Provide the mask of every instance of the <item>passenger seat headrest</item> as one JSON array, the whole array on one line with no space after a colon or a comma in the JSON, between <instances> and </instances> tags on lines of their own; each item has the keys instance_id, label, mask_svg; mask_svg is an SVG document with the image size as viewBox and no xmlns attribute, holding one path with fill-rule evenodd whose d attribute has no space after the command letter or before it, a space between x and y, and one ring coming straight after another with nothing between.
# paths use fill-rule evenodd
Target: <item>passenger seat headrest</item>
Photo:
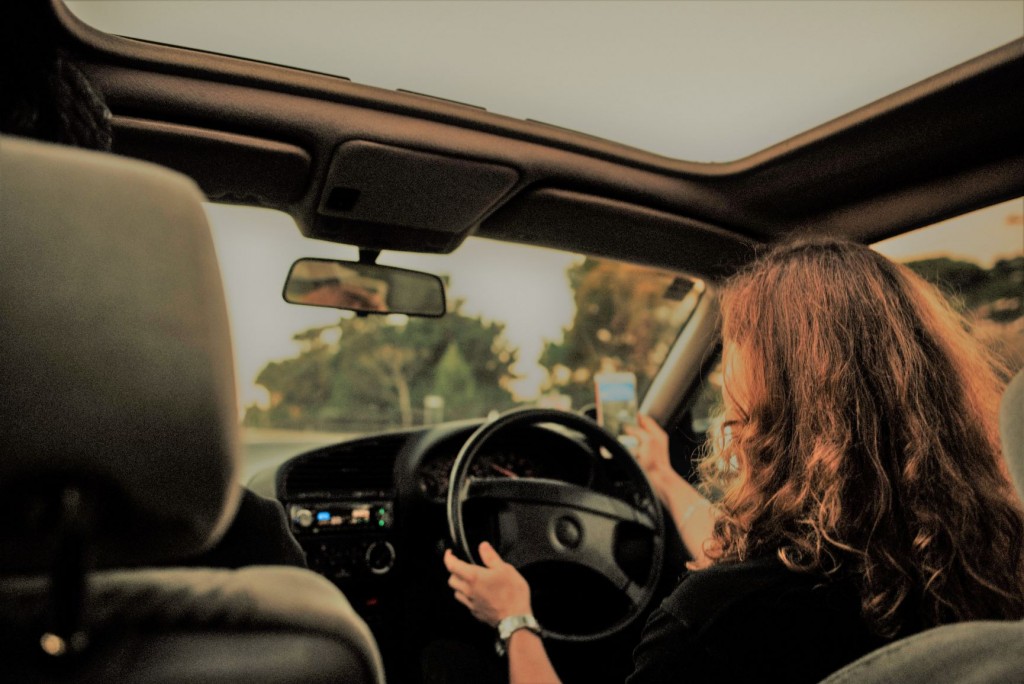
<instances>
[{"instance_id":1,"label":"passenger seat headrest","mask_svg":"<svg viewBox=\"0 0 1024 684\"><path fill-rule=\"evenodd\" d=\"M225 530L237 505L237 412L231 342L218 264L198 187L187 177L151 164L111 155L3 136L0 140L0 365L0 438L5 455L0 460L0 567L4 571L36 571L49 562L47 540L57 493L68 485L80 490L96 509L87 534L97 565L109 567L155 564L186 557L211 546Z\"/></svg>"},{"instance_id":2,"label":"passenger seat headrest","mask_svg":"<svg viewBox=\"0 0 1024 684\"><path fill-rule=\"evenodd\" d=\"M1024 370L1020 370L1006 388L1001 404L1000 417L1000 431L1004 456L1020 497L1024 502Z\"/></svg>"}]
</instances>

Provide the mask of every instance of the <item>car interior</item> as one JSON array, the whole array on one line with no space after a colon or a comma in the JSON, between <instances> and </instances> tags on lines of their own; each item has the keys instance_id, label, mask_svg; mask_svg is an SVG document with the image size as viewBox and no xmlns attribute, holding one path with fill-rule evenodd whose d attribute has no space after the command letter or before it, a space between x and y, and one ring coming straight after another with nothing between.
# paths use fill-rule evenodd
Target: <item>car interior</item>
<instances>
[{"instance_id":1,"label":"car interior","mask_svg":"<svg viewBox=\"0 0 1024 684\"><path fill-rule=\"evenodd\" d=\"M696 163L430 96L363 85L341 77L105 33L80 19L60 0L48 0L32 20L84 73L111 111L113 155L4 135L0 144L3 401L0 422L7 453L0 476L3 659L17 681L204 681L499 682L507 675L489 631L451 598L441 557L449 547L476 561L476 543L488 538L528 575L555 667L566 682L623 681L646 616L672 588L688 558L676 532L628 450L582 410L538 408L368 432L288 454L252 473L243 464L232 335L219 262L204 202L282 211L306 238L358 248L357 283L378 282L389 253L455 255L468 239L539 246L656 269L692 280L692 305L639 407L670 429L675 468L689 474L704 435L694 428L695 407L719 357L715 288L767 247L797 236L830 235L870 244L1024 196L1024 37L754 154L724 163ZM215 544L235 516L239 483L280 504L309 567L181 568L177 563ZM382 312L378 307L301 301L325 279L325 262L271 275L289 301L359 310L356 324ZM1014 624L976 651L994 682L1021 664L993 664L1021 635ZM934 654L975 636L943 632L914 647L935 670ZM446 305L432 294L444 279L434 275L415 284L435 317ZM870 681L863 669L838 673L832 681ZM413 297L393 310L407 313L420 306ZM569 511L579 528L559 526ZM486 478L489 469L518 477Z\"/></svg>"}]
</instances>

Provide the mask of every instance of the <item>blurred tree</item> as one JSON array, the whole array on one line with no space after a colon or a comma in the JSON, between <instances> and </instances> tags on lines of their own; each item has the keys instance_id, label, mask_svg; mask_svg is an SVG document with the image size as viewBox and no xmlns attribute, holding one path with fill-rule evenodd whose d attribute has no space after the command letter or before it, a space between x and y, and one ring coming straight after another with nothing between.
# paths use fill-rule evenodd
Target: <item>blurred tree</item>
<instances>
[{"instance_id":1,"label":"blurred tree","mask_svg":"<svg viewBox=\"0 0 1024 684\"><path fill-rule=\"evenodd\" d=\"M478 386L471 367L461 352L458 345L450 342L436 369L432 393L446 398L445 413L450 416L456 415L464 416L478 404Z\"/></svg>"},{"instance_id":2,"label":"blurred tree","mask_svg":"<svg viewBox=\"0 0 1024 684\"><path fill-rule=\"evenodd\" d=\"M568 278L574 293L576 313L572 324L564 330L562 340L547 343L540 357L540 364L548 370L548 379L544 389L569 395L577 408L594 401L593 373L618 370L635 372L640 396L645 392L665 357L681 326L696 305L697 294L692 281L637 265L588 258L568 269Z\"/></svg>"},{"instance_id":3,"label":"blurred tree","mask_svg":"<svg viewBox=\"0 0 1024 684\"><path fill-rule=\"evenodd\" d=\"M441 319L411 318L398 325L381 316L344 318L335 326L309 329L294 336L302 347L297 357L267 364L255 381L267 389L271 399L269 408L249 407L244 421L248 425L305 429L338 430L414 425L421 414L424 396L434 393L443 395L446 402L446 419L485 416L491 409L503 410L515 404L507 385L514 377L511 368L518 354L503 337L504 325L461 314L462 302L456 302L454 309ZM336 345L330 345L323 339L328 329L341 332Z\"/></svg>"},{"instance_id":4,"label":"blurred tree","mask_svg":"<svg viewBox=\"0 0 1024 684\"><path fill-rule=\"evenodd\" d=\"M906 265L942 290L956 309L977 318L988 319L1003 323L1013 321L1024 315L1024 256L998 260L991 269L985 269L975 263L943 257L909 262Z\"/></svg>"},{"instance_id":5,"label":"blurred tree","mask_svg":"<svg viewBox=\"0 0 1024 684\"><path fill-rule=\"evenodd\" d=\"M1004 322L1014 320L1024 315L1024 256L997 261L988 271L975 263L943 257L909 262L907 266L940 288L960 311L975 313L982 317Z\"/></svg>"},{"instance_id":6,"label":"blurred tree","mask_svg":"<svg viewBox=\"0 0 1024 684\"><path fill-rule=\"evenodd\" d=\"M271 404L270 409L264 412L250 406L246 414L246 424L264 427L283 425L305 424L317 408L325 403L330 395L331 353L321 336L330 327L310 329L295 335L294 339L300 344L301 350L297 358L268 363L257 377L256 382L266 388L270 394Z\"/></svg>"},{"instance_id":7,"label":"blurred tree","mask_svg":"<svg viewBox=\"0 0 1024 684\"><path fill-rule=\"evenodd\" d=\"M997 261L990 270L973 263L944 257L908 262L906 265L942 290L953 306L971 321L973 334L1007 363L1011 374L1024 366L1024 255Z\"/></svg>"}]
</instances>

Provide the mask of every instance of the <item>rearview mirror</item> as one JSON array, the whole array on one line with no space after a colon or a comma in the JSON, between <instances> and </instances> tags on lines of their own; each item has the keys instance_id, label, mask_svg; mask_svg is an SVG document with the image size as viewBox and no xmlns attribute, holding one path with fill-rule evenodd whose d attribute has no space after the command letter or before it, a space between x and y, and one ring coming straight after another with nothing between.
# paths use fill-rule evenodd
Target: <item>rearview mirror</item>
<instances>
[{"instance_id":1,"label":"rearview mirror","mask_svg":"<svg viewBox=\"0 0 1024 684\"><path fill-rule=\"evenodd\" d=\"M290 270L283 293L284 299L290 303L325 307L379 314L398 313L417 316L439 317L444 315L446 308L444 285L440 278L435 275L375 264L304 258L295 262Z\"/></svg>"}]
</instances>

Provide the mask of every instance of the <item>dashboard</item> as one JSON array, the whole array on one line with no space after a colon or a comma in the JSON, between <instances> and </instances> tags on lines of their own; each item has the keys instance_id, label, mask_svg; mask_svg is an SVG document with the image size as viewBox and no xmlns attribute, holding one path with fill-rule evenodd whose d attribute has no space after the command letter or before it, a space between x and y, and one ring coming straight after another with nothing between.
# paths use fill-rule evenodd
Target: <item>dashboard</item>
<instances>
[{"instance_id":1,"label":"dashboard","mask_svg":"<svg viewBox=\"0 0 1024 684\"><path fill-rule=\"evenodd\" d=\"M275 496L284 506L293 534L305 552L308 566L336 584L370 626L382 651L390 680L416 680L401 656L413 646L491 636L451 596L441 556L450 545L446 506L450 472L466 440L482 425L482 421L467 421L373 435L310 450L256 476L249 485L259 493ZM470 472L472 478L531 478L562 481L629 500L628 478L617 474L610 461L581 434L559 425L537 423L494 435L478 453Z\"/></svg>"},{"instance_id":2,"label":"dashboard","mask_svg":"<svg viewBox=\"0 0 1024 684\"><path fill-rule=\"evenodd\" d=\"M329 446L295 456L277 469L274 494L285 507L293 533L305 551L310 568L328 577L348 592L355 585L389 575L402 555L402 536L413 533L421 542L426 531L441 548L447 544L445 504L450 473L461 448L478 423L382 434ZM491 441L475 460L470 473L475 478L546 478L589 487L594 482L595 466L590 450L578 434L555 427L534 426Z\"/></svg>"}]
</instances>

